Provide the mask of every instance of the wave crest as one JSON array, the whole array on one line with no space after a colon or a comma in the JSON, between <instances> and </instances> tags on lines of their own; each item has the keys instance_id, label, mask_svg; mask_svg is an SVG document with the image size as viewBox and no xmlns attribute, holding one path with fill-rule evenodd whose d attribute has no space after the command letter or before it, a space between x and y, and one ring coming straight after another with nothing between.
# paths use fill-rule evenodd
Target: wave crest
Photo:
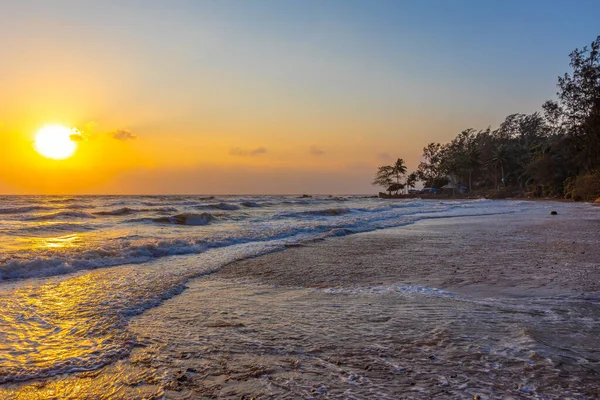
<instances>
[{"instance_id":1,"label":"wave crest","mask_svg":"<svg viewBox=\"0 0 600 400\"><path fill-rule=\"evenodd\" d=\"M338 216L348 214L352 212L352 210L347 208L327 208L329 209L312 210L306 211L290 214L284 214L285 217L291 217L312 216Z\"/></svg>"},{"instance_id":2,"label":"wave crest","mask_svg":"<svg viewBox=\"0 0 600 400\"><path fill-rule=\"evenodd\" d=\"M0 208L0 215L28 213L34 211L41 211L54 209L50 207L38 206L22 206L20 207L19 207Z\"/></svg>"},{"instance_id":3,"label":"wave crest","mask_svg":"<svg viewBox=\"0 0 600 400\"><path fill-rule=\"evenodd\" d=\"M216 219L212 214L208 213L194 214L196 213L185 213L177 215L157 218L153 218L152 221L156 223L169 224L180 225L199 226L208 225Z\"/></svg>"},{"instance_id":4,"label":"wave crest","mask_svg":"<svg viewBox=\"0 0 600 400\"><path fill-rule=\"evenodd\" d=\"M60 219L66 218L89 219L95 219L96 217L89 213L84 212L64 211L54 213L36 216L28 218L27 219L31 221L40 221Z\"/></svg>"},{"instance_id":5,"label":"wave crest","mask_svg":"<svg viewBox=\"0 0 600 400\"><path fill-rule=\"evenodd\" d=\"M220 210L229 211L239 210L241 208L237 205L228 203L221 202L221 203L210 204L197 206L197 208L202 209L216 209Z\"/></svg>"}]
</instances>

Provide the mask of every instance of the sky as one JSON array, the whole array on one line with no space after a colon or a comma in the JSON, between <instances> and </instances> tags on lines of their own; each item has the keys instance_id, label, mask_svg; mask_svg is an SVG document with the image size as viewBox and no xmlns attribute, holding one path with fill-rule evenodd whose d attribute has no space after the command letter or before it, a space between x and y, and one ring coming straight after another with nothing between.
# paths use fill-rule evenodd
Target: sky
<instances>
[{"instance_id":1,"label":"sky","mask_svg":"<svg viewBox=\"0 0 600 400\"><path fill-rule=\"evenodd\" d=\"M600 33L600 1L418 0L309 0L185 1L181 0L65 1L0 0L0 194L356 194L378 192L371 184L376 168L401 156L413 171L427 142L447 142L463 129L495 127L509 114L539 112L544 101L555 97L557 77L569 71L569 52L590 44ZM63 160L47 159L35 151L35 134L46 125L62 125L76 132L78 149L73 157Z\"/></svg>"}]
</instances>

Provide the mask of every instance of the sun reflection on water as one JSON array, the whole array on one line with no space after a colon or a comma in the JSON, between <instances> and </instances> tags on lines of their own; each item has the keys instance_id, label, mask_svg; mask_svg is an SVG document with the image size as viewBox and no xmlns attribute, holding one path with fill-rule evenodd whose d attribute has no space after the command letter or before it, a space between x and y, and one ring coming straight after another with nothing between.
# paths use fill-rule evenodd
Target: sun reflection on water
<instances>
[{"instance_id":1,"label":"sun reflection on water","mask_svg":"<svg viewBox=\"0 0 600 400\"><path fill-rule=\"evenodd\" d=\"M82 241L80 235L76 234L66 235L66 236L46 238L38 238L34 239L35 247L42 248L69 248L78 247Z\"/></svg>"}]
</instances>

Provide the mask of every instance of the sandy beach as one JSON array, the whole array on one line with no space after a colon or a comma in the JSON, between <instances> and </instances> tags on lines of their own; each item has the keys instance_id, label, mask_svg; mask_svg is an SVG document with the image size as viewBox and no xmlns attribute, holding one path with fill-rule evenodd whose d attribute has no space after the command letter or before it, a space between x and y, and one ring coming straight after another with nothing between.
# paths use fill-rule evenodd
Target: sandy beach
<instances>
[{"instance_id":1,"label":"sandy beach","mask_svg":"<svg viewBox=\"0 0 600 400\"><path fill-rule=\"evenodd\" d=\"M600 347L598 343L600 311L600 213L598 208L556 204L558 216L550 216L545 209L525 214L426 220L408 226L312 242L281 251L229 264L218 272L188 281L184 292L129 320L128 330L136 339L132 354L100 370L0 387L0 396L11 398L67 398L272 399L276 398L337 399L489 398L590 399L599 397Z\"/></svg>"},{"instance_id":2,"label":"sandy beach","mask_svg":"<svg viewBox=\"0 0 600 400\"><path fill-rule=\"evenodd\" d=\"M600 1L571 2L532 0L515 4L499 1L385 1L351 0L144 1L0 0L1 85L0 130L0 400L383 400L600 399Z\"/></svg>"}]
</instances>

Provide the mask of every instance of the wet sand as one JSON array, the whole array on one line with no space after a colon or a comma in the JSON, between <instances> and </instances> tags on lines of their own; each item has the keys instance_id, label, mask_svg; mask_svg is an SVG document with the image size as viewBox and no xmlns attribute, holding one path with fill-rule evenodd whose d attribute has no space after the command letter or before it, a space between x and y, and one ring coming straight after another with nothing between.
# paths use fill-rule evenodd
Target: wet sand
<instances>
[{"instance_id":1,"label":"wet sand","mask_svg":"<svg viewBox=\"0 0 600 400\"><path fill-rule=\"evenodd\" d=\"M569 210L556 216L547 215L535 216L507 215L470 218L457 218L426 220L413 225L336 239L240 262L226 267L218 274L222 277L248 279L266 284L311 287L354 286L400 283L404 285L413 284L451 289L466 293L513 293L522 295L552 293L600 292L600 210L592 209L584 210Z\"/></svg>"},{"instance_id":2,"label":"wet sand","mask_svg":"<svg viewBox=\"0 0 600 400\"><path fill-rule=\"evenodd\" d=\"M417 398L552 398L597 398L600 394L600 345L597 341L600 285L600 213L577 210L576 214L527 218L512 216L434 220L407 227L333 239L231 264L209 278L193 281L185 293L133 321L131 329L152 345L136 354L148 362L164 355L168 398L339 398L386 399Z\"/></svg>"},{"instance_id":3,"label":"wet sand","mask_svg":"<svg viewBox=\"0 0 600 400\"><path fill-rule=\"evenodd\" d=\"M189 282L184 293L130 320L128 329L138 342L130 356L98 371L12 386L9 391L17 398L94 398L245 399L289 398L322 399L471 399L477 395L486 398L594 399L600 396L600 209L562 208L558 216L538 214L431 220L400 228L325 240L231 264L218 272Z\"/></svg>"}]
</instances>

